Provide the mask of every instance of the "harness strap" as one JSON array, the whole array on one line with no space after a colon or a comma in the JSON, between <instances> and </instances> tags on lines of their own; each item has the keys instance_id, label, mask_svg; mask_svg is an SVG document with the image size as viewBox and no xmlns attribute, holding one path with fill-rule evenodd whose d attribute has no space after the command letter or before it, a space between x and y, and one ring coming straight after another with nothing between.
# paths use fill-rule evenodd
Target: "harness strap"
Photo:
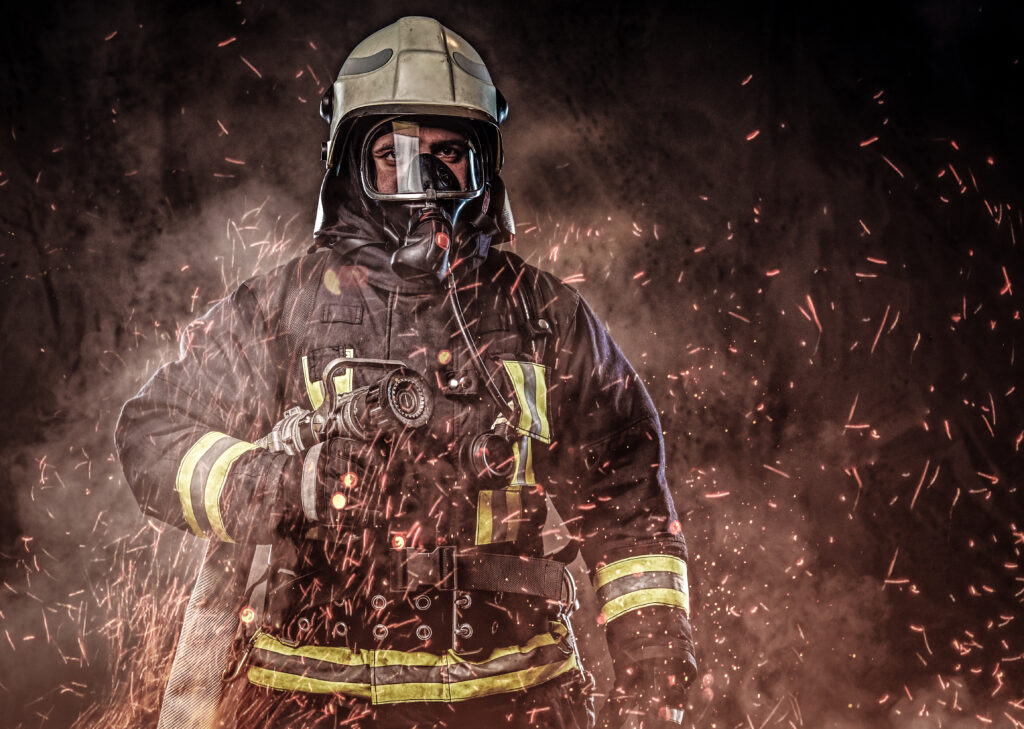
<instances>
[{"instance_id":1,"label":"harness strap","mask_svg":"<svg viewBox=\"0 0 1024 729\"><path fill-rule=\"evenodd\" d=\"M485 554L459 556L456 561L460 589L525 594L537 596L564 603L570 597L566 591L566 568L561 562L540 558L525 558L513 555Z\"/></svg>"},{"instance_id":2,"label":"harness strap","mask_svg":"<svg viewBox=\"0 0 1024 729\"><path fill-rule=\"evenodd\" d=\"M562 603L571 602L573 589L567 582L571 580L564 564L555 560L502 554L457 554L453 547L440 547L428 552L409 548L391 551L391 591L407 592L431 586L444 590L501 592L537 596Z\"/></svg>"}]
</instances>

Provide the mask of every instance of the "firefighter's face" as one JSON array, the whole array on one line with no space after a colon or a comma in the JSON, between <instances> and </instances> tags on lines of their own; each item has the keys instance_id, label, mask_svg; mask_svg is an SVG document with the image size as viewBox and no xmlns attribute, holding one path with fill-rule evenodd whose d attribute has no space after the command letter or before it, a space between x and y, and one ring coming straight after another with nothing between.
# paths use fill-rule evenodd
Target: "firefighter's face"
<instances>
[{"instance_id":1,"label":"firefighter's face","mask_svg":"<svg viewBox=\"0 0 1024 729\"><path fill-rule=\"evenodd\" d=\"M457 178L460 190L466 190L470 167L469 157L470 146L466 138L457 132L435 127L418 127L418 154L431 154L450 169ZM376 139L372 144L371 157L376 173L376 191L383 194L393 194L398 191L397 178L396 149L395 132L389 132Z\"/></svg>"}]
</instances>

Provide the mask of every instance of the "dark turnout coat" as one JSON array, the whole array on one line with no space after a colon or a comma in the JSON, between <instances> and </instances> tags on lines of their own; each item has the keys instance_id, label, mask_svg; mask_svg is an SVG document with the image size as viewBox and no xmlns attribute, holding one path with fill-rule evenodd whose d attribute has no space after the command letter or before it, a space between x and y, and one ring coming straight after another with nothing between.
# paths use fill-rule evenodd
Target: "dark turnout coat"
<instances>
[{"instance_id":1,"label":"dark turnout coat","mask_svg":"<svg viewBox=\"0 0 1024 729\"><path fill-rule=\"evenodd\" d=\"M543 530L549 496L578 543L591 575L616 662L672 655L691 676L694 665L689 623L685 545L665 477L663 441L657 413L639 378L578 292L509 253L492 250L482 265L459 276L458 291L470 332L498 389L514 408L513 474L499 483L476 476L459 460L460 444L490 429L502 413L485 392L440 286L403 282L392 273L383 250L369 245L343 253L327 247L246 282L183 331L179 359L163 366L122 410L116 441L128 482L145 513L207 539L273 545L266 605L242 673L254 684L292 691L347 694L373 702L456 701L524 689L581 669L566 614L567 593L561 563L543 559ZM310 490L317 477L315 456L274 454L254 445L290 407L316 408L324 398L323 368L339 356L401 361L424 376L434 389L434 411L427 425L384 451L380 475L339 484L345 506L325 520L317 517ZM335 380L341 391L371 384L382 370L352 367ZM302 289L312 291L308 313L297 301ZM522 587L524 569L536 589Z\"/></svg>"}]
</instances>

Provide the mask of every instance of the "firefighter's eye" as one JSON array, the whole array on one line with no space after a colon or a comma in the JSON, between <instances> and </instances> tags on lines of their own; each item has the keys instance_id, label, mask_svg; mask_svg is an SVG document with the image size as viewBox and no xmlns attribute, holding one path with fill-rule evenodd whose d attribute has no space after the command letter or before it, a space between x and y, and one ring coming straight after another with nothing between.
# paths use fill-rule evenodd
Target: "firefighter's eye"
<instances>
[{"instance_id":1,"label":"firefighter's eye","mask_svg":"<svg viewBox=\"0 0 1024 729\"><path fill-rule=\"evenodd\" d=\"M444 141L433 144L431 148L431 153L447 164L456 164L460 162L465 158L466 152L466 144L455 141Z\"/></svg>"},{"instance_id":2,"label":"firefighter's eye","mask_svg":"<svg viewBox=\"0 0 1024 729\"><path fill-rule=\"evenodd\" d=\"M395 151L393 145L385 145L373 150L373 155L376 160L392 164L395 164Z\"/></svg>"}]
</instances>

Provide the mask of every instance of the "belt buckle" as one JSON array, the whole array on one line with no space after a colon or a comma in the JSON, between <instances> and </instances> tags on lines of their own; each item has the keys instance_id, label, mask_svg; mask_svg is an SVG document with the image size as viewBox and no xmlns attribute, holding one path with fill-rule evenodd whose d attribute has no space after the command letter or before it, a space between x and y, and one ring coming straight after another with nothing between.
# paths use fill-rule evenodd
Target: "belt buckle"
<instances>
[{"instance_id":1,"label":"belt buckle","mask_svg":"<svg viewBox=\"0 0 1024 729\"><path fill-rule=\"evenodd\" d=\"M436 585L440 590L447 591L458 591L458 584L456 562L456 550L454 546L445 546L443 547L438 547L432 552L437 554L438 573L439 577L438 581Z\"/></svg>"}]
</instances>

